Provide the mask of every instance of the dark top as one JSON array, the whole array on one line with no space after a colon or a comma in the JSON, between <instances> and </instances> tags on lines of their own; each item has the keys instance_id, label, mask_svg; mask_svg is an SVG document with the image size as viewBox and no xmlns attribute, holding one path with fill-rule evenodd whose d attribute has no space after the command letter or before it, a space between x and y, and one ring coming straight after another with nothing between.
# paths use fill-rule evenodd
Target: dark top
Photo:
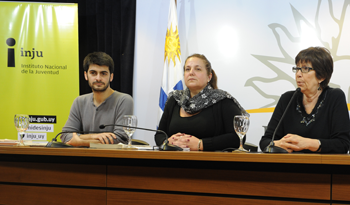
<instances>
[{"instance_id":1,"label":"dark top","mask_svg":"<svg viewBox=\"0 0 350 205\"><path fill-rule=\"evenodd\" d=\"M166 103L162 117L158 129L163 130L170 137L178 132L192 135L202 140L204 150L207 151L222 150L226 148L238 148L240 143L239 138L236 134L233 127L233 119L235 115L241 115L241 111L237 105L230 99L224 99L213 105L190 117L180 117L180 107L172 96L170 97ZM155 136L156 145L160 146L165 139L164 134L158 132Z\"/></svg>"},{"instance_id":2,"label":"dark top","mask_svg":"<svg viewBox=\"0 0 350 205\"><path fill-rule=\"evenodd\" d=\"M349 114L343 90L336 88L335 89L327 87L319 97L318 101L313 110L310 114L307 114L302 102L303 98L303 94L299 92L287 111L283 120L275 136L275 140L279 140L288 134L296 134L302 137L314 139L319 139L321 142L321 153L347 153L350 146L350 125ZM266 131L260 142L260 149L262 150L270 144L273 133L287 105L295 91L290 91L283 94L280 99L271 118ZM301 152L312 152L309 150L304 150Z\"/></svg>"},{"instance_id":3,"label":"dark top","mask_svg":"<svg viewBox=\"0 0 350 205\"><path fill-rule=\"evenodd\" d=\"M206 138L211 137L215 135L215 130L214 130L212 125L216 124L215 123L213 116L214 115L213 111L213 107L211 106L203 110L197 114L190 117L181 117L180 114L180 106L175 106L173 110L173 113L171 119L171 123L169 127L168 136L172 136L174 134L178 133L179 128L181 128L181 133L191 133L191 135L197 136L201 136L201 138Z\"/></svg>"}]
</instances>

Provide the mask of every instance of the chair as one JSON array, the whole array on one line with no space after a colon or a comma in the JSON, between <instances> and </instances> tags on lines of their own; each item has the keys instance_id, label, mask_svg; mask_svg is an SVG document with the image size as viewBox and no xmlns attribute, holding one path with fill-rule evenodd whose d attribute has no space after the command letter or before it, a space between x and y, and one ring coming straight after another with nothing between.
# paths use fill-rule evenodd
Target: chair
<instances>
[{"instance_id":1,"label":"chair","mask_svg":"<svg viewBox=\"0 0 350 205\"><path fill-rule=\"evenodd\" d=\"M244 146L243 144L244 149L245 149L251 152L258 152L258 146L255 145L251 143L245 142ZM264 129L264 133L266 132L267 126L262 126Z\"/></svg>"},{"instance_id":2,"label":"chair","mask_svg":"<svg viewBox=\"0 0 350 205\"><path fill-rule=\"evenodd\" d=\"M132 139L131 144L134 145L150 145L148 143L142 140L136 139Z\"/></svg>"},{"instance_id":3,"label":"chair","mask_svg":"<svg viewBox=\"0 0 350 205\"><path fill-rule=\"evenodd\" d=\"M249 151L250 152L258 152L258 146L255 145L251 143L247 142L245 142L243 146L243 148Z\"/></svg>"}]
</instances>

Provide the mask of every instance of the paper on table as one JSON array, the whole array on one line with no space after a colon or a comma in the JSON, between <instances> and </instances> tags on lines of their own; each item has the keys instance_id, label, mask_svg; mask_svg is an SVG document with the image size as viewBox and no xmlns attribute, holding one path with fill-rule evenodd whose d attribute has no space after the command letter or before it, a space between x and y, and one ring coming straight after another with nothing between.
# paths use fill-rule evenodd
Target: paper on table
<instances>
[{"instance_id":1,"label":"paper on table","mask_svg":"<svg viewBox=\"0 0 350 205\"><path fill-rule=\"evenodd\" d=\"M5 139L0 139L0 146L10 146L17 145L19 142L19 140L15 140Z\"/></svg>"},{"instance_id":2,"label":"paper on table","mask_svg":"<svg viewBox=\"0 0 350 205\"><path fill-rule=\"evenodd\" d=\"M26 146L37 147L43 147L47 145L48 141L42 140L25 140L24 143Z\"/></svg>"},{"instance_id":3,"label":"paper on table","mask_svg":"<svg viewBox=\"0 0 350 205\"><path fill-rule=\"evenodd\" d=\"M94 143L90 143L90 148L97 149L120 149L137 150L151 150L154 149L150 146L146 145L132 145L132 147L131 148L126 145L121 143L117 144L106 144Z\"/></svg>"}]
</instances>

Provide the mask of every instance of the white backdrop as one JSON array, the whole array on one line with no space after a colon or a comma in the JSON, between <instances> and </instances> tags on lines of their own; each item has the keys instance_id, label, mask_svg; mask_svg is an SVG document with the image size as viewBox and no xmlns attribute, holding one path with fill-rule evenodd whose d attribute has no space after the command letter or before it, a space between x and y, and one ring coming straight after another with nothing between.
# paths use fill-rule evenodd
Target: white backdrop
<instances>
[{"instance_id":1,"label":"white backdrop","mask_svg":"<svg viewBox=\"0 0 350 205\"><path fill-rule=\"evenodd\" d=\"M261 108L275 107L280 95L285 92L296 88L294 77L291 68L294 64L294 59L299 51L310 46L323 46L328 48L332 53L335 63L335 67L330 86L342 88L346 95L348 102L350 67L350 11L346 12L350 6L342 0L330 1L306 0L292 0L288 1L274 0L178 0L177 6L181 52L181 57L184 61L186 57L194 53L200 53L206 55L218 76L218 87L232 94L251 115L251 123L246 140L257 145L263 133L262 125L267 125L272 113ZM133 94L135 105L134 111L138 118L138 125L147 128L156 128L160 86L161 82L164 59L164 48L169 6L169 0L138 0L137 3L134 72L134 87ZM142 139L154 145L154 133L137 130L134 138Z\"/></svg>"}]
</instances>

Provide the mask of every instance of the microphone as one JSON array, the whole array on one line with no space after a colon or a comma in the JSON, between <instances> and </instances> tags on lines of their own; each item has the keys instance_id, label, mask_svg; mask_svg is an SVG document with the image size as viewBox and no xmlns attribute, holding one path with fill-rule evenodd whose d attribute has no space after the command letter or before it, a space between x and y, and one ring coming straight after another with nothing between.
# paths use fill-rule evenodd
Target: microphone
<instances>
[{"instance_id":1,"label":"microphone","mask_svg":"<svg viewBox=\"0 0 350 205\"><path fill-rule=\"evenodd\" d=\"M137 129L149 131L158 132L163 133L166 137L166 139L160 147L160 150L167 151L180 151L184 150L182 148L175 145L172 145L168 143L168 136L164 131L160 130L156 130L145 128L129 126L116 124L103 125L103 124L98 127L101 129L103 129L108 126L116 126L127 127Z\"/></svg>"},{"instance_id":2,"label":"microphone","mask_svg":"<svg viewBox=\"0 0 350 205\"><path fill-rule=\"evenodd\" d=\"M59 133L51 140L51 141L47 143L45 147L63 148L69 147L73 147L74 146L61 142L57 142L57 137L62 134L65 133L74 133L70 131L68 132L69 131L64 131ZM79 133L81 132L77 132L75 133Z\"/></svg>"},{"instance_id":3,"label":"microphone","mask_svg":"<svg viewBox=\"0 0 350 205\"><path fill-rule=\"evenodd\" d=\"M300 92L300 88L298 87L294 93L287 106L279 122L276 127L274 132L270 143L263 151L265 153L288 153L288 151L283 148L276 146L275 147L274 140L275 136L278 129L287 111L290 106L291 103L294 99L297 93Z\"/></svg>"},{"instance_id":4,"label":"microphone","mask_svg":"<svg viewBox=\"0 0 350 205\"><path fill-rule=\"evenodd\" d=\"M47 144L45 147L49 147L60 148L75 147L73 146L62 142L58 142L57 139L58 136L65 133L78 133L82 134L93 133L104 133L100 131L63 131L59 133L49 142ZM123 141L127 141L129 139L127 139L123 136L116 136L122 139Z\"/></svg>"}]
</instances>

